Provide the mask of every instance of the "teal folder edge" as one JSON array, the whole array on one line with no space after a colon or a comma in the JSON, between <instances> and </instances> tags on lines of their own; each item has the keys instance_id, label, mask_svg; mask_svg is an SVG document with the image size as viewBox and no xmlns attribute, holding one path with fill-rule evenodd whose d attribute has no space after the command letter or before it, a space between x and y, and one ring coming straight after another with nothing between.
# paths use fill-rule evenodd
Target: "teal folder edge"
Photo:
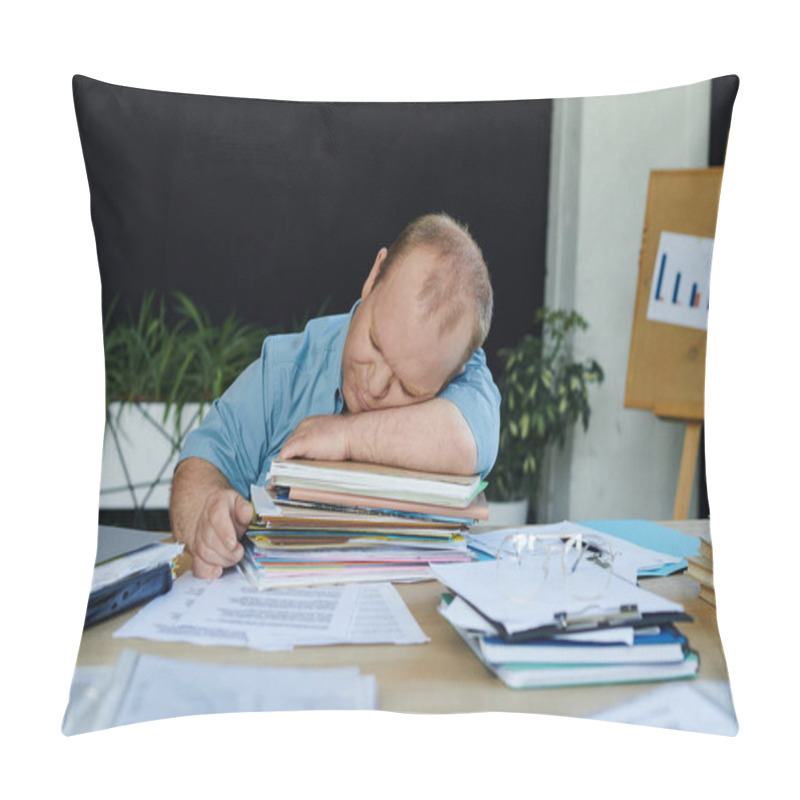
<instances>
[{"instance_id":1,"label":"teal folder edge","mask_svg":"<svg viewBox=\"0 0 800 800\"><path fill-rule=\"evenodd\" d=\"M679 532L650 521L635 519L613 519L611 520L600 520L582 521L577 524L629 541L642 547L673 556L685 558L699 554L700 543L699 539L693 536Z\"/></svg>"}]
</instances>

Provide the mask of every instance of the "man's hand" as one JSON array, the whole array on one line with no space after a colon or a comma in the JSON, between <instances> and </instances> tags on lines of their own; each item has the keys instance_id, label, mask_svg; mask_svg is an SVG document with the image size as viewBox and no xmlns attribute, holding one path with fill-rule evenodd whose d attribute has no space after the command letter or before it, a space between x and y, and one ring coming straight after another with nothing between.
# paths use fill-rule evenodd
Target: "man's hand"
<instances>
[{"instance_id":1,"label":"man's hand","mask_svg":"<svg viewBox=\"0 0 800 800\"><path fill-rule=\"evenodd\" d=\"M192 553L192 571L199 578L215 578L220 576L224 568L232 566L240 561L245 552L238 538L244 533L252 519L252 506L233 489L215 491L208 496L198 519L192 541L189 547Z\"/></svg>"},{"instance_id":2,"label":"man's hand","mask_svg":"<svg viewBox=\"0 0 800 800\"><path fill-rule=\"evenodd\" d=\"M251 522L253 513L251 504L233 489L221 473L211 464L201 459L193 458L182 462L178 467L173 478L170 508L173 532L177 540L184 543L192 555L192 571L199 578L215 578L220 576L224 568L233 566L244 556L244 550L239 540Z\"/></svg>"},{"instance_id":3,"label":"man's hand","mask_svg":"<svg viewBox=\"0 0 800 800\"><path fill-rule=\"evenodd\" d=\"M308 417L301 421L287 439L278 455L277 460L285 460L293 458L306 458L319 460L340 461L352 459L349 437L351 426L351 418L347 415L319 415Z\"/></svg>"}]
</instances>

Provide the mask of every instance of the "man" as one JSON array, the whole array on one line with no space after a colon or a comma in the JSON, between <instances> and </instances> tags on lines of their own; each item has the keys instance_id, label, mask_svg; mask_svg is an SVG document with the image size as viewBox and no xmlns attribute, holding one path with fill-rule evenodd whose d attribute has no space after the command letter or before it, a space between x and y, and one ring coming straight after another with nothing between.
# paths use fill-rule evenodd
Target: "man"
<instances>
[{"instance_id":1,"label":"man","mask_svg":"<svg viewBox=\"0 0 800 800\"><path fill-rule=\"evenodd\" d=\"M194 573L200 577L216 577L244 556L239 540L252 518L252 508L247 498L251 483L263 483L274 459L304 458L365 461L431 471L463 474L488 473L496 458L499 433L499 396L480 349L488 332L492 311L492 289L480 249L463 227L445 214L422 216L407 227L389 249L381 248L351 314L312 320L303 333L267 337L260 356L213 405L201 427L188 436L173 481L170 510L174 535L192 552Z\"/></svg>"}]
</instances>

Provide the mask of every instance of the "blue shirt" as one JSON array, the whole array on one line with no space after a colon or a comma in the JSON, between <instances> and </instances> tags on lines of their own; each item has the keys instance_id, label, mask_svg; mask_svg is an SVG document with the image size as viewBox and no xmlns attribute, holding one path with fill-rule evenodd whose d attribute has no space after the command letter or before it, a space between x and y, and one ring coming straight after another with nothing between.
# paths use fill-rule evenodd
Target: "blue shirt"
<instances>
[{"instance_id":1,"label":"blue shirt","mask_svg":"<svg viewBox=\"0 0 800 800\"><path fill-rule=\"evenodd\" d=\"M340 414L344 408L342 392L342 356L351 318L358 302L350 313L311 320L302 333L269 336L264 341L260 358L245 369L223 395L214 401L201 426L188 435L179 460L191 457L202 458L217 467L240 494L248 498L251 484L263 484L272 462L288 437L300 422L309 415ZM479 349L468 362L465 369L438 395L455 403L468 423L477 445L479 472L485 476L493 466L498 450L500 396L489 372L483 350Z\"/></svg>"}]
</instances>

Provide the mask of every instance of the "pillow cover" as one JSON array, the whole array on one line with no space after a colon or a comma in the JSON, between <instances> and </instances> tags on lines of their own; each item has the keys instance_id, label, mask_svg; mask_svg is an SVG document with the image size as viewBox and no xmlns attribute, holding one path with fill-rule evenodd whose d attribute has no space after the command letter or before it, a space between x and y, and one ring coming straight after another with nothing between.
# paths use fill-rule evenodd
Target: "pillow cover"
<instances>
[{"instance_id":1,"label":"pillow cover","mask_svg":"<svg viewBox=\"0 0 800 800\"><path fill-rule=\"evenodd\" d=\"M468 225L487 258L495 294L495 316L485 352L495 374L503 368L499 352L534 328L533 311L543 305L577 309L590 321L589 337L575 345L578 356L595 355L607 371L606 384L592 396L593 425L555 460L537 521L622 518L669 519L683 431L646 412L623 408L624 373L628 355L650 172L721 166L738 80L732 76L689 86L630 96L472 103L306 103L190 95L117 86L76 75L73 82L75 107L91 195L91 211L102 283L107 352L120 359L125 347L109 350L114 332L132 317L127 342L144 342L148 331L160 330L166 343L184 331L220 333L233 313L251 361L263 330L291 330L311 316L349 311L380 247L387 245L410 219L430 211L445 211ZM180 409L177 420L142 406L162 445L154 465L138 466L158 446L117 428L125 410L115 406L109 416L103 466L105 488L121 512L103 521L168 529L165 516L142 516L142 508L165 509L176 448L203 409ZM522 697L501 686L465 648L462 653L451 629L436 614L430 593L411 614L422 614L448 650L455 647L473 681L491 682L496 710L564 711L530 691ZM713 613L698 637L723 680L727 675ZM141 376L153 364L107 362L107 382L118 372ZM138 408L151 390L130 385L122 398ZM658 455L646 469L632 459L644 442ZM110 636L120 618L86 631L86 637ZM735 731L734 708L726 696L729 715L714 733ZM143 660L128 657L114 669L130 675ZM214 368L197 379L211 388L221 380ZM351 674L346 692L371 692ZM271 666L292 668L292 657L270 659ZM429 699L422 711L453 710ZM687 712L699 699L690 693L679 707ZM136 454L121 456L125 440L135 445ZM622 440L615 431L624 415L626 432Z\"/></svg>"}]
</instances>

